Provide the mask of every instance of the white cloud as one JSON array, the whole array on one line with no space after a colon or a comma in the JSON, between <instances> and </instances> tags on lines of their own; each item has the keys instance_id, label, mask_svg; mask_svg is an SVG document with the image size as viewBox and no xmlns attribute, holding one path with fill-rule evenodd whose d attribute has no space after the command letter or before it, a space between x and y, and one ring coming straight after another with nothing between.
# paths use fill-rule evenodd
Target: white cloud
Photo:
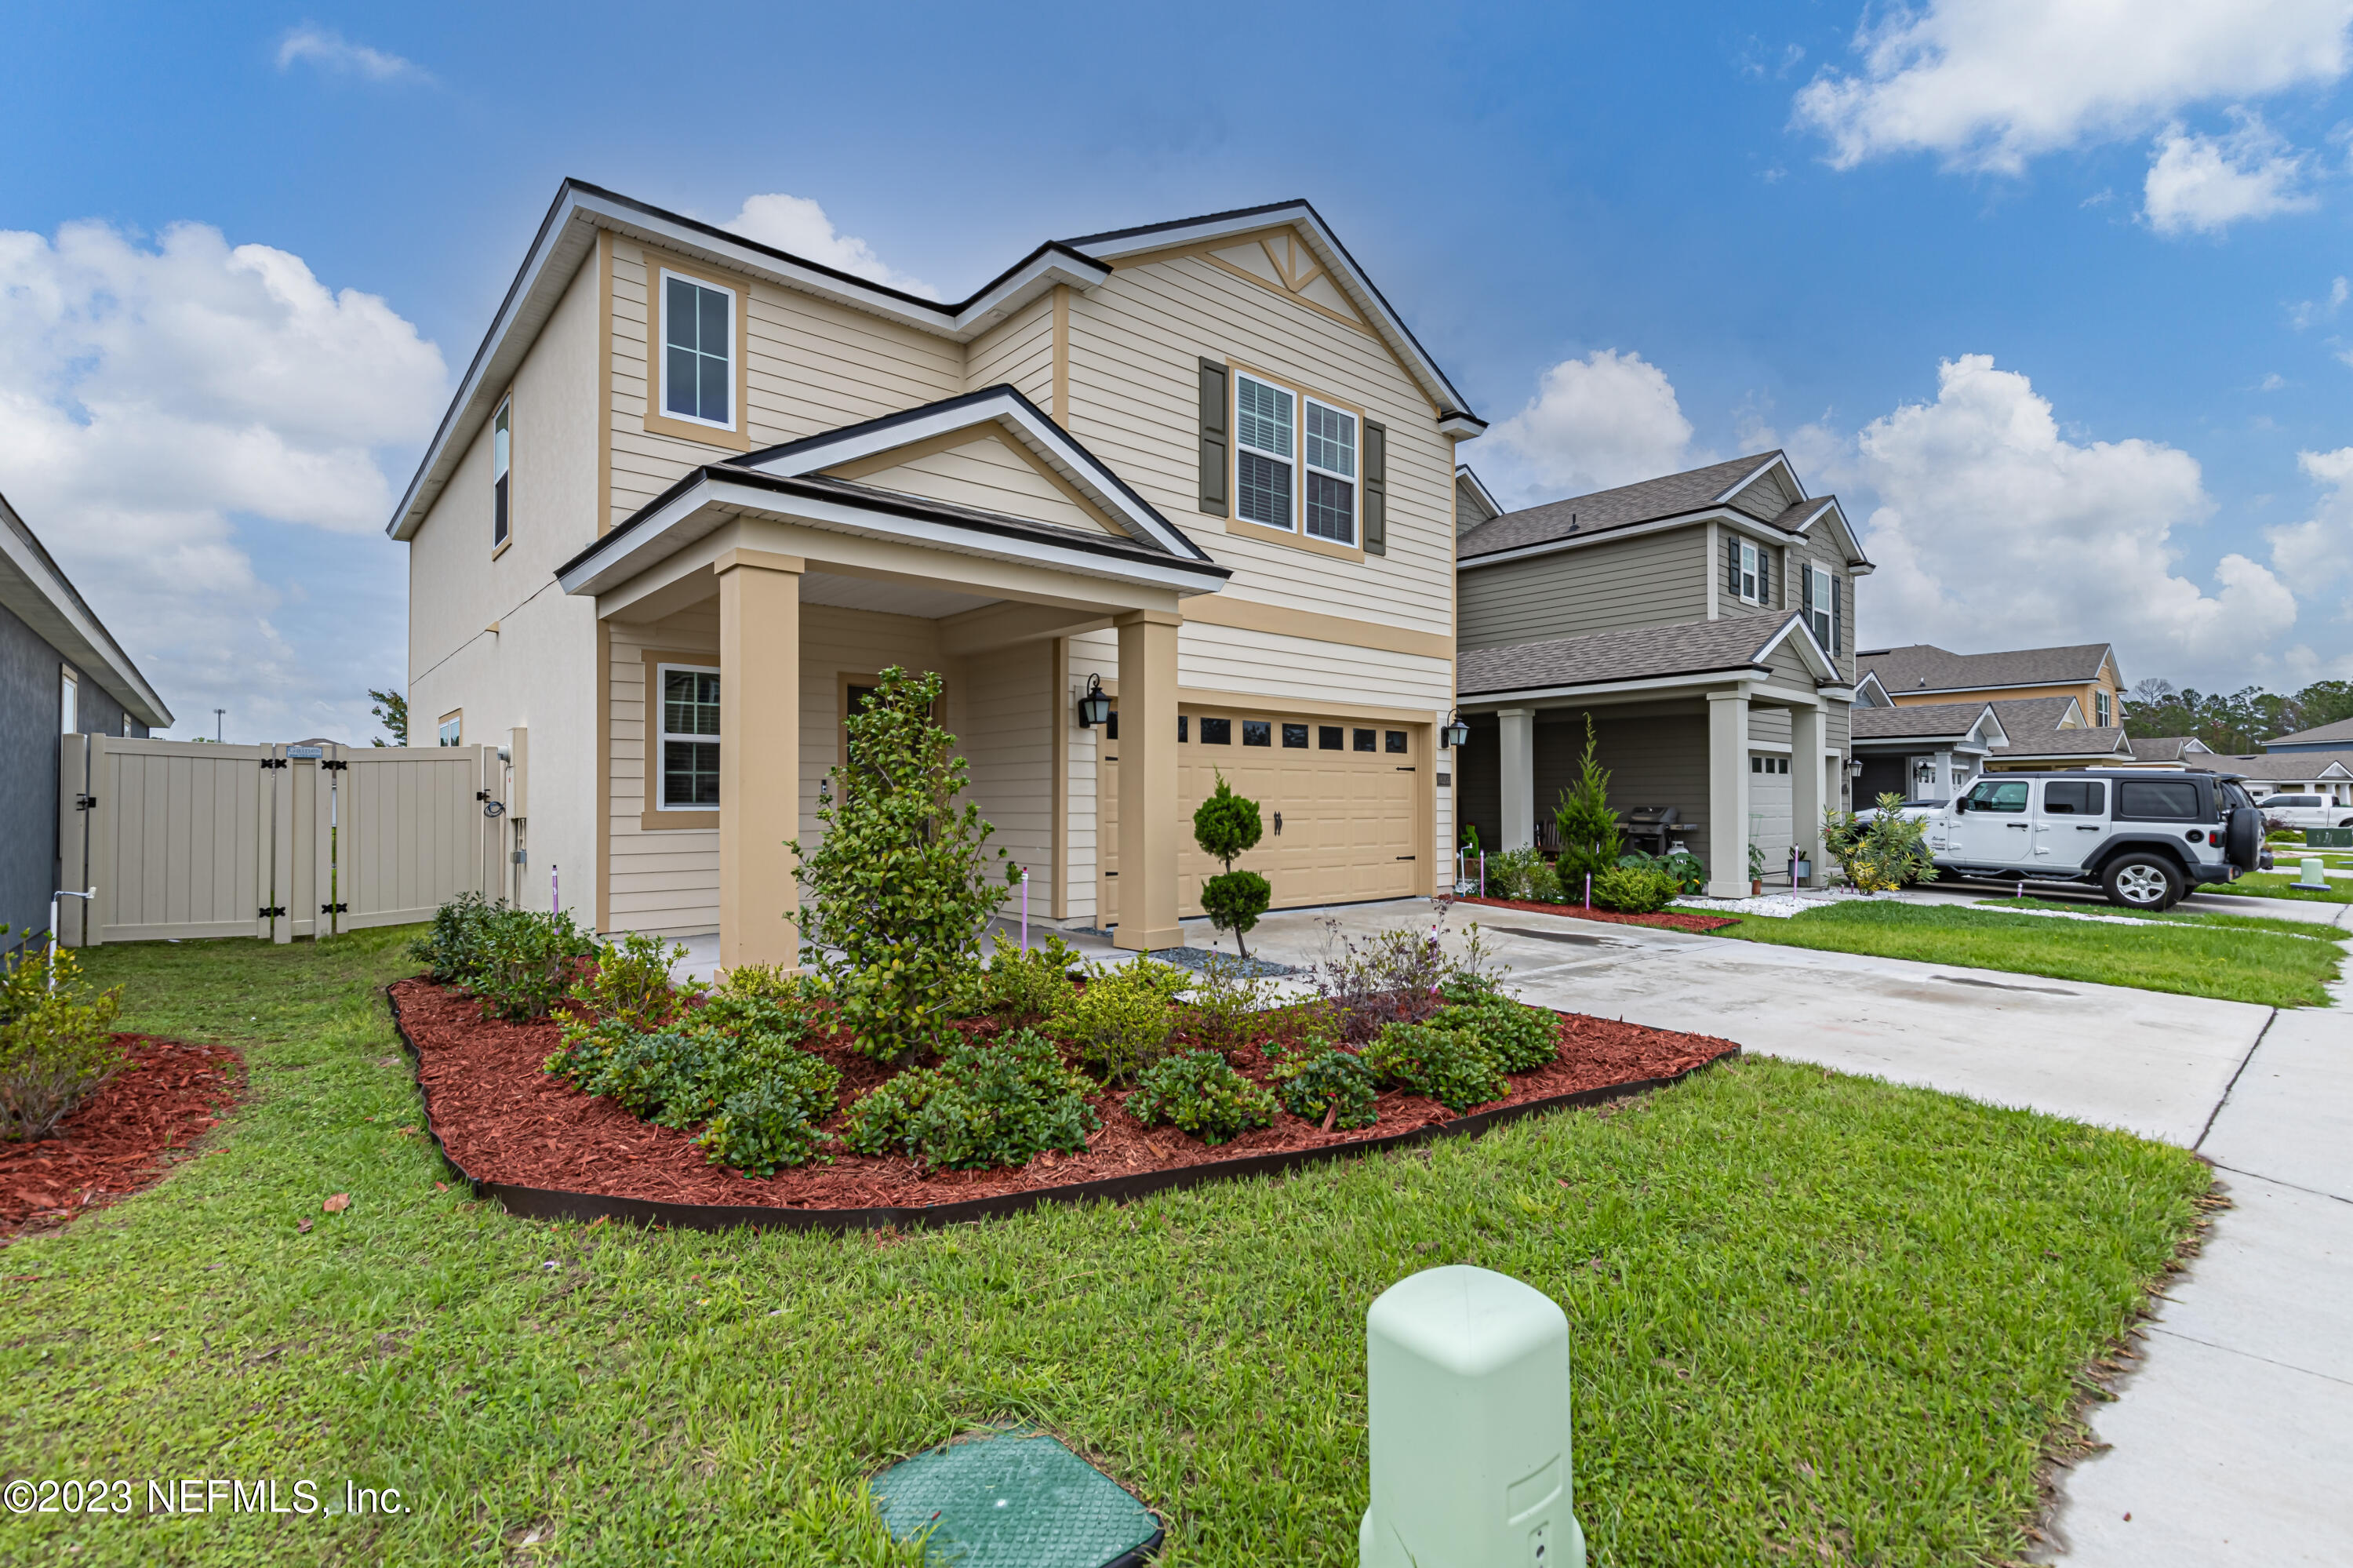
<instances>
[{"instance_id":1,"label":"white cloud","mask_svg":"<svg viewBox=\"0 0 2353 1568\"><path fill-rule=\"evenodd\" d=\"M405 58L350 41L335 31L306 24L290 30L279 46L275 62L282 73L300 62L329 73L355 75L379 81L401 79L431 80L429 74Z\"/></svg>"},{"instance_id":2,"label":"white cloud","mask_svg":"<svg viewBox=\"0 0 2353 1568\"><path fill-rule=\"evenodd\" d=\"M2313 209L2318 202L2303 185L2306 162L2254 114L2241 113L2239 128L2226 136L2211 137L2188 132L2177 122L2158 136L2145 184L2143 216L2158 234L2218 233L2234 222Z\"/></svg>"},{"instance_id":3,"label":"white cloud","mask_svg":"<svg viewBox=\"0 0 2353 1568\"><path fill-rule=\"evenodd\" d=\"M722 227L744 237L847 273L927 298L938 298L936 291L923 281L895 270L881 260L864 239L839 234L817 200L783 194L761 194L747 197L738 214Z\"/></svg>"},{"instance_id":4,"label":"white cloud","mask_svg":"<svg viewBox=\"0 0 2353 1568\"><path fill-rule=\"evenodd\" d=\"M1874 156L1927 151L1958 166L2017 174L2033 155L2094 141L2138 135L2195 103L2251 99L2298 85L2333 82L2348 69L2348 0L1928 0L1917 7L1895 6L1860 29L1853 44L1862 61L1856 74L1826 70L1796 95L1796 119L1830 139L1833 165L1849 168Z\"/></svg>"},{"instance_id":5,"label":"white cloud","mask_svg":"<svg viewBox=\"0 0 2353 1568\"><path fill-rule=\"evenodd\" d=\"M2291 322L2295 330L2302 331L2320 321L2333 319L2348 299L2348 280L2342 275L2333 279L2326 302L2302 301L2291 313Z\"/></svg>"},{"instance_id":6,"label":"white cloud","mask_svg":"<svg viewBox=\"0 0 2353 1568\"><path fill-rule=\"evenodd\" d=\"M229 246L216 228L188 223L167 229L153 249L100 223L68 224L54 237L0 230L0 359L12 372L0 392L0 486L177 713L183 729L209 734L211 707L223 705L248 737L365 735L364 685L400 679L400 648L374 640L397 619L401 577L376 535L394 501L381 453L422 441L447 390L441 355L379 297L323 286L298 256L260 245ZM314 568L335 583L309 608L289 596L294 572ZM262 534L271 544L258 570L253 539Z\"/></svg>"},{"instance_id":7,"label":"white cloud","mask_svg":"<svg viewBox=\"0 0 2353 1568\"><path fill-rule=\"evenodd\" d=\"M2271 392L2284 389L2287 385L2285 378L2274 371L2266 375L2259 385L2258 389L2263 392Z\"/></svg>"},{"instance_id":8,"label":"white cloud","mask_svg":"<svg viewBox=\"0 0 2353 1568\"><path fill-rule=\"evenodd\" d=\"M1623 484L1689 467L1693 429L1664 372L1635 354L1606 349L1557 363L1543 373L1537 395L1522 410L1496 425L1487 438L1506 455L1498 471L1505 483L1525 491L1528 503Z\"/></svg>"},{"instance_id":9,"label":"white cloud","mask_svg":"<svg viewBox=\"0 0 2353 1568\"><path fill-rule=\"evenodd\" d=\"M2310 517L2295 524L2266 529L2274 570L2309 599L2327 590L2353 572L2353 446L2325 452L2303 451L2298 454L2299 468L2307 479L2327 488ZM2339 618L2353 616L2353 601L2337 606Z\"/></svg>"},{"instance_id":10,"label":"white cloud","mask_svg":"<svg viewBox=\"0 0 2353 1568\"><path fill-rule=\"evenodd\" d=\"M1942 364L1936 401L1903 407L1865 427L1838 462L1841 489L1866 488L1878 501L1862 521L1865 549L1880 568L1857 599L1866 642L1928 641L1968 651L2116 640L2129 668L2162 667L2176 681L2242 669L2251 652L2268 646L2296 620L2296 599L2267 567L2239 553L2221 557L2211 590L2174 570L2181 552L2174 532L2201 523L2212 509L2198 462L2182 450L2146 440L2071 441L2024 375L1997 369L1990 355L1968 355Z\"/></svg>"}]
</instances>

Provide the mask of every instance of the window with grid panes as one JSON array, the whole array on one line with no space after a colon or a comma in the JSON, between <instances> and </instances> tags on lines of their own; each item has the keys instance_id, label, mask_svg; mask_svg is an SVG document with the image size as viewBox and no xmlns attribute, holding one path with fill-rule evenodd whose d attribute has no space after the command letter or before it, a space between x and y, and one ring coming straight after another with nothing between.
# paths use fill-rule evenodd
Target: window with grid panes
<instances>
[{"instance_id":1,"label":"window with grid panes","mask_svg":"<svg viewBox=\"0 0 2353 1568\"><path fill-rule=\"evenodd\" d=\"M658 810L710 810L719 806L720 718L720 675L718 671L660 665L660 697L661 794Z\"/></svg>"}]
</instances>

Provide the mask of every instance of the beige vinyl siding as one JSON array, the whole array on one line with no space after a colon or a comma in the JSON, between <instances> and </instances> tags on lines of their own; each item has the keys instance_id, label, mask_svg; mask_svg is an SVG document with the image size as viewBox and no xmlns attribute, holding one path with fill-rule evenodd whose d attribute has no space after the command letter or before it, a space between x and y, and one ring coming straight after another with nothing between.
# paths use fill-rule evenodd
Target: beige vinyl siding
<instances>
[{"instance_id":1,"label":"beige vinyl siding","mask_svg":"<svg viewBox=\"0 0 2353 1568\"><path fill-rule=\"evenodd\" d=\"M1001 384L1011 385L1051 416L1060 414L1051 407L1053 344L1052 293L1050 290L999 324L974 339L966 350L965 391Z\"/></svg>"},{"instance_id":2,"label":"beige vinyl siding","mask_svg":"<svg viewBox=\"0 0 2353 1568\"><path fill-rule=\"evenodd\" d=\"M1033 920L1050 913L1053 728L1061 709L1051 692L1054 645L1049 641L1018 645L963 660L957 683L963 694L957 723L969 771L967 798L996 828L989 847L1005 851L1013 863L1030 872L1030 908ZM1018 885L1009 891L1008 912L1018 913Z\"/></svg>"},{"instance_id":3,"label":"beige vinyl siding","mask_svg":"<svg viewBox=\"0 0 2353 1568\"><path fill-rule=\"evenodd\" d=\"M1437 710L1451 706L1452 665L1449 661L1242 629L1188 622L1179 630L1178 678L1180 689L1247 694L1277 702L1325 703Z\"/></svg>"},{"instance_id":4,"label":"beige vinyl siding","mask_svg":"<svg viewBox=\"0 0 2353 1568\"><path fill-rule=\"evenodd\" d=\"M1177 256L1121 268L1100 288L1071 299L1071 411L1066 426L1145 496L1237 573L1224 591L1231 597L1280 605L1345 603L1354 616L1442 635L1452 634L1453 445L1439 435L1430 406L1377 339L1195 258ZM1357 408L1388 429L1388 554L1359 562L1225 532L1225 520L1198 512L1198 360L1229 358Z\"/></svg>"},{"instance_id":5,"label":"beige vinyl siding","mask_svg":"<svg viewBox=\"0 0 2353 1568\"><path fill-rule=\"evenodd\" d=\"M716 828L644 830L649 705L644 649L701 655L713 667L719 663L716 600L655 622L610 622L608 800L610 894L608 909L612 928L678 937L714 931L718 925L719 836Z\"/></svg>"},{"instance_id":6,"label":"beige vinyl siding","mask_svg":"<svg viewBox=\"0 0 2353 1568\"><path fill-rule=\"evenodd\" d=\"M1681 623L1705 619L1707 581L1706 529L1695 526L1464 570L1458 579L1460 641L1463 648L1489 648L1622 628Z\"/></svg>"},{"instance_id":7,"label":"beige vinyl siding","mask_svg":"<svg viewBox=\"0 0 2353 1568\"><path fill-rule=\"evenodd\" d=\"M964 390L965 354L960 344L809 295L738 279L746 292L747 360L744 416L753 448L783 442L956 395ZM648 253L633 240L619 238L614 253L612 391L614 522L629 515L689 469L733 455L725 448L649 433L643 427L649 398Z\"/></svg>"},{"instance_id":8,"label":"beige vinyl siding","mask_svg":"<svg viewBox=\"0 0 2353 1568\"><path fill-rule=\"evenodd\" d=\"M932 452L890 468L858 475L857 483L1101 534L1113 533L1093 512L1071 500L1064 491L1026 461L994 433L976 433L971 441L946 450Z\"/></svg>"}]
</instances>

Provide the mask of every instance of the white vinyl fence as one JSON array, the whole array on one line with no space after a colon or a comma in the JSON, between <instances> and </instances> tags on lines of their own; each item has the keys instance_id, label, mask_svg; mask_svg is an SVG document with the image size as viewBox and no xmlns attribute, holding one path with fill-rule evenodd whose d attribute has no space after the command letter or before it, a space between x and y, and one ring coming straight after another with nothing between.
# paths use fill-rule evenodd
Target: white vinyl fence
<instances>
[{"instance_id":1,"label":"white vinyl fence","mask_svg":"<svg viewBox=\"0 0 2353 1568\"><path fill-rule=\"evenodd\" d=\"M94 898L60 900L60 938L69 947L156 938L253 937L280 942L424 918L457 894L501 887L502 827L483 807L501 778L496 748L476 747L369 748L337 746L243 746L75 735L61 736L60 843L64 887L95 889Z\"/></svg>"}]
</instances>

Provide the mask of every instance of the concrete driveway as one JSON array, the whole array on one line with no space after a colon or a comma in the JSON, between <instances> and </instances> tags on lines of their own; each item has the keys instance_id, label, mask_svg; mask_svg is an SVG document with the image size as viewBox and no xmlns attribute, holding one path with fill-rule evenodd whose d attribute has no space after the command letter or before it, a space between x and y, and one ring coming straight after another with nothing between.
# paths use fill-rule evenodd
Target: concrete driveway
<instances>
[{"instance_id":1,"label":"concrete driveway","mask_svg":"<svg viewBox=\"0 0 2353 1568\"><path fill-rule=\"evenodd\" d=\"M1531 1002L1730 1038L1755 1051L2123 1128L2198 1150L2214 1163L2234 1207L2218 1216L2201 1256L2173 1281L2140 1344L2139 1366L2091 1420L2106 1450L2064 1476L2050 1556L2078 1566L2353 1564L2353 1023L2342 983L2331 1010L2284 1010L1944 966L1777 948L1502 909L1456 907L1444 923L1450 947L1474 917ZM1433 925L1428 904L1418 901L1276 915L1251 935L1254 953L1293 964L1317 961L1335 937ZM2232 897L2246 912L2342 922L2353 910ZM1208 947L1214 933L1193 923L1187 944Z\"/></svg>"}]
</instances>

